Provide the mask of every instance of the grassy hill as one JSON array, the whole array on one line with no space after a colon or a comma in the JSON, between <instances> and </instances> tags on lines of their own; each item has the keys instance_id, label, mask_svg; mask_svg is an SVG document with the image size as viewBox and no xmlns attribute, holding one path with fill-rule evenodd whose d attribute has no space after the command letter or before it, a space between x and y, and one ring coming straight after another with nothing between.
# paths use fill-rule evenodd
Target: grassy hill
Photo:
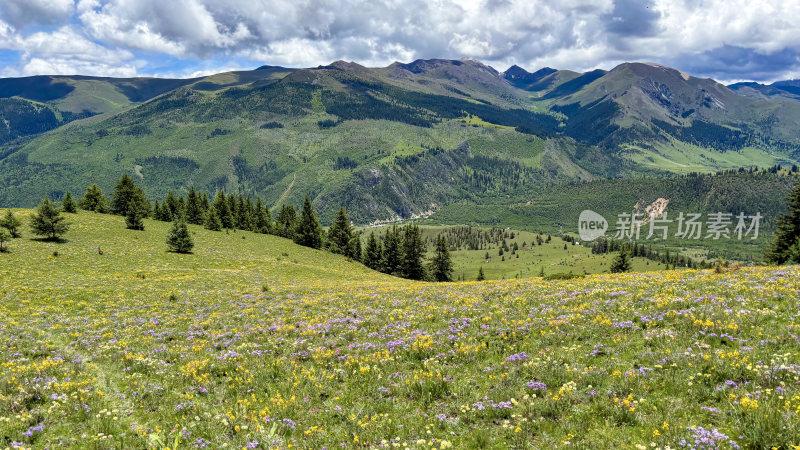
<instances>
[{"instance_id":1,"label":"grassy hill","mask_svg":"<svg viewBox=\"0 0 800 450\"><path fill-rule=\"evenodd\" d=\"M409 282L376 274L330 254L297 247L281 239L244 233L214 233L192 228L197 246L194 255L165 254L166 224L146 222L147 232L124 231L120 217L79 213L64 244L31 241L26 229L0 260L0 446L84 448L266 448L377 447L395 445L405 448L539 448L563 446L606 448L620 445L666 448L709 438L712 447L787 448L800 442L800 403L797 328L800 271L797 267L745 269L718 274L711 271L672 271L623 275L591 275L579 280L546 282L540 279L435 284Z\"/></svg>"},{"instance_id":2,"label":"grassy hill","mask_svg":"<svg viewBox=\"0 0 800 450\"><path fill-rule=\"evenodd\" d=\"M273 236L241 231L228 233L208 231L199 226L189 225L195 244L194 253L190 255L168 253L165 241L171 223L145 219L145 231L126 230L123 217L85 212L65 215L72 226L63 243L35 241L27 229L27 218L33 211L16 209L16 214L24 223L23 238L12 240L10 252L2 254L4 264L0 268L0 277L18 278L41 289L82 289L90 278L96 294L129 282L134 290L137 283L144 282L163 295L201 291L205 288L203 284L184 284L175 280L204 279L238 290L268 288L274 284L286 284L296 279L349 281L378 280L395 280L337 255L296 245L290 240ZM67 277L53 276L51 271L57 267L60 272L73 274Z\"/></svg>"}]
</instances>

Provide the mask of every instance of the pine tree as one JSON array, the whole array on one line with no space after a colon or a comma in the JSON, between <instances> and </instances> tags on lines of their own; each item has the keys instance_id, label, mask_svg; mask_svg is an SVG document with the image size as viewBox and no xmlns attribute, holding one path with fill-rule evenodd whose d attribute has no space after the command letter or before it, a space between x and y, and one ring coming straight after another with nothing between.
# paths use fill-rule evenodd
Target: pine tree
<instances>
[{"instance_id":1,"label":"pine tree","mask_svg":"<svg viewBox=\"0 0 800 450\"><path fill-rule=\"evenodd\" d=\"M188 223L198 225L202 225L204 221L204 217L199 198L193 186L191 187L187 195L186 208L186 218Z\"/></svg>"},{"instance_id":2,"label":"pine tree","mask_svg":"<svg viewBox=\"0 0 800 450\"><path fill-rule=\"evenodd\" d=\"M374 232L371 232L365 249L363 261L364 265L373 270L380 270L382 267L382 259L383 255L381 243L376 238Z\"/></svg>"},{"instance_id":3,"label":"pine tree","mask_svg":"<svg viewBox=\"0 0 800 450\"><path fill-rule=\"evenodd\" d=\"M346 211L342 206L328 231L328 237L327 242L328 248L332 253L341 254L355 259L356 257L353 241L353 232L351 224L347 217Z\"/></svg>"},{"instance_id":4,"label":"pine tree","mask_svg":"<svg viewBox=\"0 0 800 450\"><path fill-rule=\"evenodd\" d=\"M151 211L151 207L149 202L146 198L142 189L134 183L133 178L126 174L124 174L115 188L111 205L112 212L126 217L136 218L137 216L141 218L148 217ZM139 211L132 213L128 212L130 208L135 208Z\"/></svg>"},{"instance_id":5,"label":"pine tree","mask_svg":"<svg viewBox=\"0 0 800 450\"><path fill-rule=\"evenodd\" d=\"M800 240L799 238L791 248L789 252L789 257L788 262L795 264L800 264Z\"/></svg>"},{"instance_id":6,"label":"pine tree","mask_svg":"<svg viewBox=\"0 0 800 450\"><path fill-rule=\"evenodd\" d=\"M239 216L238 205L236 199L236 197L233 193L228 196L227 200L232 219L232 227L230 228L236 229L240 228L238 221Z\"/></svg>"},{"instance_id":7,"label":"pine tree","mask_svg":"<svg viewBox=\"0 0 800 450\"><path fill-rule=\"evenodd\" d=\"M69 230L69 226L66 222L64 217L60 215L60 210L50 201L45 197L37 208L35 214L31 216L30 223L34 234L45 237L48 240L57 240Z\"/></svg>"},{"instance_id":8,"label":"pine tree","mask_svg":"<svg viewBox=\"0 0 800 450\"><path fill-rule=\"evenodd\" d=\"M402 246L401 273L404 278L415 280L421 280L425 278L426 273L423 261L426 250L419 227L413 224L405 226L405 231Z\"/></svg>"},{"instance_id":9,"label":"pine tree","mask_svg":"<svg viewBox=\"0 0 800 450\"><path fill-rule=\"evenodd\" d=\"M127 229L136 230L144 230L143 217L139 208L133 207L129 207L126 216L126 225Z\"/></svg>"},{"instance_id":10,"label":"pine tree","mask_svg":"<svg viewBox=\"0 0 800 450\"><path fill-rule=\"evenodd\" d=\"M19 227L23 224L21 221L15 217L11 210L6 210L5 216L0 220L0 228L5 228L14 239L20 237Z\"/></svg>"},{"instance_id":11,"label":"pine tree","mask_svg":"<svg viewBox=\"0 0 800 450\"><path fill-rule=\"evenodd\" d=\"M218 192L214 201L213 205L218 215L223 228L228 229L232 229L234 224L234 220L228 203L224 193L220 191Z\"/></svg>"},{"instance_id":12,"label":"pine tree","mask_svg":"<svg viewBox=\"0 0 800 450\"><path fill-rule=\"evenodd\" d=\"M402 253L400 232L395 225L390 229L388 229L384 238L383 249L382 272L390 274L394 274L398 272L400 268Z\"/></svg>"},{"instance_id":13,"label":"pine tree","mask_svg":"<svg viewBox=\"0 0 800 450\"><path fill-rule=\"evenodd\" d=\"M183 209L180 199L170 190L164 200L162 207L162 213L167 220L165 221L174 221L177 217L181 216L185 216L185 212Z\"/></svg>"},{"instance_id":14,"label":"pine tree","mask_svg":"<svg viewBox=\"0 0 800 450\"><path fill-rule=\"evenodd\" d=\"M321 248L322 244L322 229L311 204L310 198L306 196L294 239L297 244L317 249Z\"/></svg>"},{"instance_id":15,"label":"pine tree","mask_svg":"<svg viewBox=\"0 0 800 450\"><path fill-rule=\"evenodd\" d=\"M264 234L271 234L273 230L271 217L269 209L265 208L260 197L257 197L257 200L255 208L255 227L257 232Z\"/></svg>"},{"instance_id":16,"label":"pine tree","mask_svg":"<svg viewBox=\"0 0 800 450\"><path fill-rule=\"evenodd\" d=\"M108 213L108 201L100 188L95 184L88 186L83 197L79 202L79 207L82 209L99 213Z\"/></svg>"},{"instance_id":17,"label":"pine tree","mask_svg":"<svg viewBox=\"0 0 800 450\"><path fill-rule=\"evenodd\" d=\"M118 182L112 195L111 208L112 213L125 216L128 211L128 204L133 196L136 189L136 186L132 177L127 174L123 174L121 178Z\"/></svg>"},{"instance_id":18,"label":"pine tree","mask_svg":"<svg viewBox=\"0 0 800 450\"><path fill-rule=\"evenodd\" d=\"M73 214L77 212L77 205L72 196L71 192L68 191L62 200L62 208L64 212L69 213L73 213Z\"/></svg>"},{"instance_id":19,"label":"pine tree","mask_svg":"<svg viewBox=\"0 0 800 450\"><path fill-rule=\"evenodd\" d=\"M792 249L800 242L800 179L787 198L789 214L782 214L778 221L774 240L765 253L765 259L770 263L778 265L793 261Z\"/></svg>"},{"instance_id":20,"label":"pine tree","mask_svg":"<svg viewBox=\"0 0 800 450\"><path fill-rule=\"evenodd\" d=\"M627 249L622 249L612 262L610 269L611 273L618 273L627 272L631 270L631 263L630 256Z\"/></svg>"},{"instance_id":21,"label":"pine tree","mask_svg":"<svg viewBox=\"0 0 800 450\"><path fill-rule=\"evenodd\" d=\"M191 253L194 245L185 220L182 216L178 216L174 221L167 238L166 242L169 248L169 251L177 253Z\"/></svg>"},{"instance_id":22,"label":"pine tree","mask_svg":"<svg viewBox=\"0 0 800 450\"><path fill-rule=\"evenodd\" d=\"M482 265L479 269L478 275L477 276L476 281L484 281L485 279L484 271L483 270Z\"/></svg>"},{"instance_id":23,"label":"pine tree","mask_svg":"<svg viewBox=\"0 0 800 450\"><path fill-rule=\"evenodd\" d=\"M452 265L452 261L449 252L449 246L447 241L441 233L437 237L435 253L431 262L431 272L435 280L441 282L452 281L452 274L453 270Z\"/></svg>"},{"instance_id":24,"label":"pine tree","mask_svg":"<svg viewBox=\"0 0 800 450\"><path fill-rule=\"evenodd\" d=\"M150 206L141 189L137 187L128 201L126 216L126 228L134 230L144 230L144 226L143 219L149 215Z\"/></svg>"},{"instance_id":25,"label":"pine tree","mask_svg":"<svg viewBox=\"0 0 800 450\"><path fill-rule=\"evenodd\" d=\"M257 217L257 213L256 208L250 196L246 196L245 201L245 205L247 209L247 214L250 220L250 231L258 232L257 231L255 222Z\"/></svg>"},{"instance_id":26,"label":"pine tree","mask_svg":"<svg viewBox=\"0 0 800 450\"><path fill-rule=\"evenodd\" d=\"M8 247L4 247L4 243L8 242L13 238L8 230L4 228L0 228L0 252L6 252Z\"/></svg>"},{"instance_id":27,"label":"pine tree","mask_svg":"<svg viewBox=\"0 0 800 450\"><path fill-rule=\"evenodd\" d=\"M290 239L294 239L295 231L297 224L297 215L293 205L283 205L280 210L276 218L275 225L275 234L282 237Z\"/></svg>"},{"instance_id":28,"label":"pine tree","mask_svg":"<svg viewBox=\"0 0 800 450\"><path fill-rule=\"evenodd\" d=\"M356 261L360 261L362 258L362 247L361 240L359 234L354 231L351 233L351 237L348 248L348 256Z\"/></svg>"},{"instance_id":29,"label":"pine tree","mask_svg":"<svg viewBox=\"0 0 800 450\"><path fill-rule=\"evenodd\" d=\"M206 217L205 216L210 206L208 195L204 192L198 196L199 200L199 207L201 214L202 217Z\"/></svg>"},{"instance_id":30,"label":"pine tree","mask_svg":"<svg viewBox=\"0 0 800 450\"><path fill-rule=\"evenodd\" d=\"M237 228L242 230L251 231L253 230L253 226L251 214L251 209L247 203L251 201L248 198L247 200L240 194L237 201Z\"/></svg>"},{"instance_id":31,"label":"pine tree","mask_svg":"<svg viewBox=\"0 0 800 450\"><path fill-rule=\"evenodd\" d=\"M153 217L155 220L164 221L162 209L160 203L156 200L153 207Z\"/></svg>"},{"instance_id":32,"label":"pine tree","mask_svg":"<svg viewBox=\"0 0 800 450\"><path fill-rule=\"evenodd\" d=\"M216 231L221 231L222 227L222 223L220 219L214 206L210 206L206 214L204 226L207 230Z\"/></svg>"}]
</instances>

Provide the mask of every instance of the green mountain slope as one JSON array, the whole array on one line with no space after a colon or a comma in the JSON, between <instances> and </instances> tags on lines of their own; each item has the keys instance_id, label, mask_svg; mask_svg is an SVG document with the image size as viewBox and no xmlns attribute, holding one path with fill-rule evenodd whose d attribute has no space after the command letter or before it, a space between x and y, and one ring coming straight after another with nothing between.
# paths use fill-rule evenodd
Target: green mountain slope
<instances>
[{"instance_id":1,"label":"green mountain slope","mask_svg":"<svg viewBox=\"0 0 800 450\"><path fill-rule=\"evenodd\" d=\"M252 71L232 72L191 80L118 80L69 77L29 80L50 86L38 100L19 97L32 94L21 81L7 82L5 101L16 102L11 111L26 111L29 117L57 117L8 137L0 152L0 205L31 206L45 194L58 199L66 191L80 192L93 181L108 191L123 172L134 175L150 197L162 197L168 190L183 191L189 186L208 191L222 189L262 196L271 206L299 202L309 194L325 222L343 204L357 223L411 217L463 200L473 204L497 204L531 190L578 180L691 171L707 172L753 165L764 166L797 161L800 103L743 97L712 80L697 79L665 67L649 64L624 64L611 71L594 71L584 74L548 69L530 74L516 66L503 74L475 60L458 60L423 60L374 69L342 61L312 69L290 69L266 66ZM64 113L81 109L97 115L62 126Z\"/></svg>"}]
</instances>

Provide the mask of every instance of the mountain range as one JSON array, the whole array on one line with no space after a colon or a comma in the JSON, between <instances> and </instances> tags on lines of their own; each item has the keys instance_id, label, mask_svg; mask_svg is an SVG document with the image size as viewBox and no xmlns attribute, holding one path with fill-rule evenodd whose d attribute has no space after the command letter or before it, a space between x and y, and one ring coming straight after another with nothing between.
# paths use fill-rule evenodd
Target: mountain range
<instances>
[{"instance_id":1,"label":"mountain range","mask_svg":"<svg viewBox=\"0 0 800 450\"><path fill-rule=\"evenodd\" d=\"M342 204L358 224L422 215L448 204L465 201L478 204L505 198L521 199L543 187L602 178L658 176L746 167L796 163L800 158L800 82L721 84L654 63L624 63L609 71L596 70L585 73L544 68L531 73L515 65L502 73L474 59L451 60L431 59L371 68L343 60L315 68L297 69L269 66L190 79L129 78L123 79L77 76L45 76L0 79L0 205L31 206L44 195L58 199L67 191L80 194L93 181L108 191L123 173L133 174L149 196L160 198L169 190L183 192L190 186L212 193L218 189L260 196L275 209L284 203L298 204L308 194L326 222Z\"/></svg>"}]
</instances>

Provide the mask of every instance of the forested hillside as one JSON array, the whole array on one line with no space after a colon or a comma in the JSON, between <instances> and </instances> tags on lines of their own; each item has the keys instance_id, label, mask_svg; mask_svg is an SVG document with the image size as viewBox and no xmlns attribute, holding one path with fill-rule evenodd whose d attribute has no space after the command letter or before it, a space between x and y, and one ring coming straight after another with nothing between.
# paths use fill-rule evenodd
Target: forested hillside
<instances>
[{"instance_id":1,"label":"forested hillside","mask_svg":"<svg viewBox=\"0 0 800 450\"><path fill-rule=\"evenodd\" d=\"M133 176L151 198L163 197L169 190L184 194L190 187L209 192L220 190L261 196L274 212L284 203L298 203L308 194L325 222L330 221L340 205L346 206L357 223L409 218L462 202L472 205L500 205L538 189L606 178L626 178L796 164L800 131L800 103L742 96L713 80L699 79L666 67L649 64L624 64L612 70L577 73L550 69L531 73L515 66L503 74L475 60L461 60L423 60L375 69L341 61L313 69L289 69L267 66L251 71L225 73L191 80L101 79L86 77L41 77L0 80L5 127L0 137L0 205L31 206L45 195L57 200L68 190L79 191L92 181L108 190L123 173Z\"/></svg>"}]
</instances>

